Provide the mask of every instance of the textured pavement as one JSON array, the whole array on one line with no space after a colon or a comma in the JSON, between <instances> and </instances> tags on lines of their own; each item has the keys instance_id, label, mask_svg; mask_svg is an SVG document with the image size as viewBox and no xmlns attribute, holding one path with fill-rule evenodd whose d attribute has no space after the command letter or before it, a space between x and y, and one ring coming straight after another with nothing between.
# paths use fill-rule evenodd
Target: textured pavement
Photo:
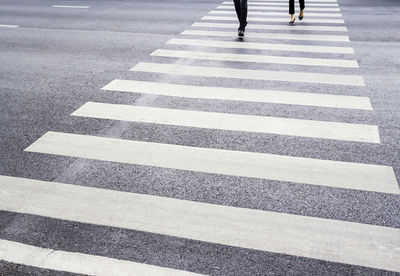
<instances>
[{"instance_id":1,"label":"textured pavement","mask_svg":"<svg viewBox=\"0 0 400 276\"><path fill-rule=\"evenodd\" d=\"M396 16L400 11L399 1L338 0L350 41L345 45L354 49L354 55L241 49L228 49L164 44L171 39L206 39L218 41L236 41L236 37L208 37L180 35L181 31L195 29L192 25L220 5L221 1L57 1L0 0L0 24L14 24L19 28L0 27L0 175L55 182L199 202L387 227L400 230L400 194L366 191L282 181L96 160L23 151L49 131L205 148L251 152L379 165L392 167L396 178L400 180L400 77L400 30L396 27L400 22ZM81 253L211 275L379 275L396 273L375 268L287 254L238 247L157 233L58 219L27 213L0 210L0 239L46 248ZM264 133L233 131L69 116L87 102L94 102L235 114L267 116L378 126L381 143L377 144ZM368 97L374 111L284 104L186 98L100 90L114 79L135 80L203 86L296 91ZM242 69L359 75L365 80L365 87L331 85L312 83L204 77L129 71L134 66L141 62ZM225 53L286 56L316 58L355 59L359 65L358 69L348 68L203 60L149 56L156 49L175 49ZM0 261L0 275L69 275L69 273ZM339 42L272 40L246 37L244 42L344 46ZM89 9L57 9L51 5L89 5ZM215 30L235 33L236 29L201 28L205 30ZM285 31L300 34L318 34L305 31ZM336 33L319 32L324 35L332 35ZM254 29L254 33L268 32ZM251 32L251 21L247 33Z\"/></svg>"}]
</instances>

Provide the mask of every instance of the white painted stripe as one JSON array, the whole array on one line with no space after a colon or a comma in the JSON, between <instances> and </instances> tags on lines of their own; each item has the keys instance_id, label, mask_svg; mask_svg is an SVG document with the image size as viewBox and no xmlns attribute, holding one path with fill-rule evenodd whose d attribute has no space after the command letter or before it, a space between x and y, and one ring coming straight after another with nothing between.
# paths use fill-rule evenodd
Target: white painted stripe
<instances>
[{"instance_id":1,"label":"white painted stripe","mask_svg":"<svg viewBox=\"0 0 400 276\"><path fill-rule=\"evenodd\" d=\"M0 208L7 211L30 214L76 222L129 229L231 246L291 255L400 272L400 229L359 223L258 210L210 204L142 194L122 192L82 186L2 176L0 180ZM74 263L81 262L84 267L85 261L74 258ZM110 259L106 259L104 265L99 264L100 267L106 266ZM107 275L120 275L117 273L110 273Z\"/></svg>"},{"instance_id":2,"label":"white painted stripe","mask_svg":"<svg viewBox=\"0 0 400 276\"><path fill-rule=\"evenodd\" d=\"M287 24L288 22L287 18L278 18L258 17L249 17L248 19L249 23L256 22L268 22L283 23ZM344 24L344 20L340 19L314 19L306 18L308 19L303 19L308 23L314 23L333 24ZM237 17L235 16L205 16L201 19L204 20L209 20L228 21L237 21Z\"/></svg>"},{"instance_id":3,"label":"white painted stripe","mask_svg":"<svg viewBox=\"0 0 400 276\"><path fill-rule=\"evenodd\" d=\"M365 84L362 76L354 75L323 74L319 73L287 72L289 71L273 71L259 70L239 69L215 67L189 66L175 64L145 63L141 62L132 68L131 71L140 71L158 73L175 74L196 76L211 77L236 78L237 79L264 80L276 81L299 82L310 83L333 84L342 85L365 86Z\"/></svg>"},{"instance_id":4,"label":"white painted stripe","mask_svg":"<svg viewBox=\"0 0 400 276\"><path fill-rule=\"evenodd\" d=\"M314 41L326 41L345 42L349 42L349 37L346 35L320 35L302 34L280 33L255 33L249 32L251 33L246 33L246 37L254 38L267 39L293 40ZM180 34L187 35L192 35L211 36L232 37L236 37L238 33L232 32L215 31L199 30L185 30Z\"/></svg>"},{"instance_id":5,"label":"white painted stripe","mask_svg":"<svg viewBox=\"0 0 400 276\"><path fill-rule=\"evenodd\" d=\"M169 57L180 58L197 59L240 62L265 63L288 64L307 66L339 67L350 68L358 68L358 64L356 60L332 59L310 58L277 56L261 55L242 54L220 53L207 52L184 50L173 50L159 49L150 54L153 56Z\"/></svg>"},{"instance_id":6,"label":"white painted stripe","mask_svg":"<svg viewBox=\"0 0 400 276\"><path fill-rule=\"evenodd\" d=\"M87 6L75 6L59 5L54 5L51 7L56 8L68 8L83 9L87 9L91 7Z\"/></svg>"},{"instance_id":7,"label":"white painted stripe","mask_svg":"<svg viewBox=\"0 0 400 276\"><path fill-rule=\"evenodd\" d=\"M259 5L272 6L283 6L287 7L289 5L286 3L282 3L264 2L256 2L248 1L248 5L250 6L254 5L261 6ZM336 3L307 3L307 8L308 6L331 7L336 7L340 6ZM233 2L227 1L226 1L221 4L233 5ZM299 6L297 2L295 2L296 6Z\"/></svg>"},{"instance_id":8,"label":"white painted stripe","mask_svg":"<svg viewBox=\"0 0 400 276\"><path fill-rule=\"evenodd\" d=\"M139 106L122 105L102 103L88 102L71 114L72 116L89 117L94 118L158 124L224 130L262 133L266 133L304 137L339 140L361 142L380 143L378 126L334 122L307 120L275 117L269 116L260 116L207 112Z\"/></svg>"},{"instance_id":9,"label":"white painted stripe","mask_svg":"<svg viewBox=\"0 0 400 276\"><path fill-rule=\"evenodd\" d=\"M17 28L20 26L18 25L12 25L4 24L0 24L0 27L3 28Z\"/></svg>"},{"instance_id":10,"label":"white painted stripe","mask_svg":"<svg viewBox=\"0 0 400 276\"><path fill-rule=\"evenodd\" d=\"M331 12L340 12L340 9L338 8L328 8L322 7L324 8L307 7L307 13L305 14L308 14L308 11L312 11ZM255 10L279 10L277 11L284 10L288 10L288 8L286 7L275 7L257 6L252 6L248 9ZM232 5L220 5L222 6L218 6L217 9L221 9L234 10L234 6ZM324 13L319 14L322 15L324 15Z\"/></svg>"},{"instance_id":11,"label":"white painted stripe","mask_svg":"<svg viewBox=\"0 0 400 276\"><path fill-rule=\"evenodd\" d=\"M251 89L231 88L199 86L184 85L164 83L129 80L118 80L117 78L101 89L106 90L126 92L151 94L167 96L206 99L226 100L252 102L257 102L314 106L337 108L343 108L367 110L373 110L368 97L360 97L311 93L284 91L261 90Z\"/></svg>"},{"instance_id":12,"label":"white painted stripe","mask_svg":"<svg viewBox=\"0 0 400 276\"><path fill-rule=\"evenodd\" d=\"M400 194L398 185L392 167L384 166L316 159L269 154L193 147L126 140L93 136L52 132L47 132L24 151L83 158L166 168L217 174L275 180L341 188L387 193Z\"/></svg>"},{"instance_id":13,"label":"white painted stripe","mask_svg":"<svg viewBox=\"0 0 400 276\"><path fill-rule=\"evenodd\" d=\"M328 3L337 3L337 1L335 0L309 0L306 2L311 2ZM289 1L285 0L251 0L253 1L269 3L270 2L286 2L286 3Z\"/></svg>"},{"instance_id":14,"label":"white painted stripe","mask_svg":"<svg viewBox=\"0 0 400 276\"><path fill-rule=\"evenodd\" d=\"M79 274L104 276L113 275L129 276L130 275L148 276L155 275L175 275L190 276L201 275L194 273L151 265L94 255L43 248L6 240L0 239L0 259L8 262L30 266L52 270ZM26 179L8 178L0 177L1 182L0 187L3 187L2 184L9 179L17 181L33 182L33 185L50 184L52 183L38 182ZM54 183L52 187L57 189L58 183ZM35 196L40 192L36 190ZM19 197L14 194L13 196Z\"/></svg>"},{"instance_id":15,"label":"white painted stripe","mask_svg":"<svg viewBox=\"0 0 400 276\"><path fill-rule=\"evenodd\" d=\"M313 31L336 32L348 32L347 28L343 26L314 26L296 25L292 26L286 25L277 25L255 24L251 24L245 29L250 30L280 30L295 31L299 30L304 31ZM217 28L237 28L237 24L231 23L210 23L200 22L198 23L193 23L191 27Z\"/></svg>"},{"instance_id":16,"label":"white painted stripe","mask_svg":"<svg viewBox=\"0 0 400 276\"><path fill-rule=\"evenodd\" d=\"M283 16L287 17L288 15L287 13L281 12L255 12L249 11L248 14L250 16ZM342 17L342 16L339 12L338 14L334 13L308 13L307 11L306 16L309 17ZM231 11L215 10L216 11L211 11L208 13L213 14L231 15L235 15L236 13L235 11Z\"/></svg>"},{"instance_id":17,"label":"white painted stripe","mask_svg":"<svg viewBox=\"0 0 400 276\"><path fill-rule=\"evenodd\" d=\"M352 54L354 53L353 47L338 47L322 46L300 45L287 44L265 43L256 43L248 42L244 43L235 41L223 41L207 40L185 39L172 39L166 43L168 44L185 45L208 47L246 49L268 50L285 51L304 52L327 53Z\"/></svg>"}]
</instances>

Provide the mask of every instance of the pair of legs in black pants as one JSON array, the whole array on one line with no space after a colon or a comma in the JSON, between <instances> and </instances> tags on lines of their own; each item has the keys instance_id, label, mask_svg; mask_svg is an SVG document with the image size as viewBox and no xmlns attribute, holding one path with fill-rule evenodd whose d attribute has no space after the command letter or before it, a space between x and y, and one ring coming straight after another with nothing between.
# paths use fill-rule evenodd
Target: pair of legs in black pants
<instances>
[{"instance_id":1,"label":"pair of legs in black pants","mask_svg":"<svg viewBox=\"0 0 400 276\"><path fill-rule=\"evenodd\" d=\"M240 24L238 30L244 31L247 24L247 0L233 0L234 2L236 13Z\"/></svg>"},{"instance_id":2,"label":"pair of legs in black pants","mask_svg":"<svg viewBox=\"0 0 400 276\"><path fill-rule=\"evenodd\" d=\"M289 0L289 14L295 14L295 5L294 1L296 0ZM305 7L305 1L303 0L299 0L300 8L301 12Z\"/></svg>"}]
</instances>

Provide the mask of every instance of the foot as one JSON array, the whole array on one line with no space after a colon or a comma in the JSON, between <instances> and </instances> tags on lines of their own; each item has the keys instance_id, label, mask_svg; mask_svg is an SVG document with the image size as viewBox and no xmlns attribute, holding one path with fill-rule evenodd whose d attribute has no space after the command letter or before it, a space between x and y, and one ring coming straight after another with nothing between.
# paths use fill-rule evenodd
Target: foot
<instances>
[{"instance_id":1,"label":"foot","mask_svg":"<svg viewBox=\"0 0 400 276\"><path fill-rule=\"evenodd\" d=\"M294 25L295 19L295 18L294 14L291 14L291 20L289 22L290 25Z\"/></svg>"},{"instance_id":2,"label":"foot","mask_svg":"<svg viewBox=\"0 0 400 276\"><path fill-rule=\"evenodd\" d=\"M301 11L299 15L299 20L302 20L303 18L303 11Z\"/></svg>"},{"instance_id":3,"label":"foot","mask_svg":"<svg viewBox=\"0 0 400 276\"><path fill-rule=\"evenodd\" d=\"M238 30L238 37L243 38L244 36L244 30Z\"/></svg>"}]
</instances>

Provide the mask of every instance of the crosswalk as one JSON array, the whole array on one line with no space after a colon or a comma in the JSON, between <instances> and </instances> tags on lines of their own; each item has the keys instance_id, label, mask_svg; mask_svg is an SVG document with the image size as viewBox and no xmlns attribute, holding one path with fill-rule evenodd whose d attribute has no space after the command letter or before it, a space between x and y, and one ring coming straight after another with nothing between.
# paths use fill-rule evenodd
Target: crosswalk
<instances>
[{"instance_id":1,"label":"crosswalk","mask_svg":"<svg viewBox=\"0 0 400 276\"><path fill-rule=\"evenodd\" d=\"M327 107L338 108L368 110L372 110L372 106L368 97L335 95L287 91L259 90L255 89L233 88L202 86L185 85L166 83L161 83L130 80L120 80L118 79L111 82L101 89L105 91L113 91L138 93L190 98L223 100L249 102L272 103L298 105ZM168 43L175 43L177 39L172 39ZM187 46L192 44L183 44Z\"/></svg>"},{"instance_id":2,"label":"crosswalk","mask_svg":"<svg viewBox=\"0 0 400 276\"><path fill-rule=\"evenodd\" d=\"M131 71L135 71L159 73L196 76L242 79L255 80L265 80L291 82L315 83L324 84L329 84L355 86L365 86L362 76L356 75L331 74L313 73L309 73L289 71L254 70L252 69L237 69L216 67L194 66L172 64L150 63L142 62L131 68Z\"/></svg>"},{"instance_id":3,"label":"crosswalk","mask_svg":"<svg viewBox=\"0 0 400 276\"><path fill-rule=\"evenodd\" d=\"M369 265L373 262L378 267L390 270L398 270L398 240L400 229L324 219L215 205L182 200L130 193L48 182L8 178L2 179L4 192L10 193L10 197L2 198L1 207L7 210L67 220L139 230L221 244L288 254L339 262L348 262L359 265ZM69 206L78 206L81 208L69 208ZM354 254L355 247L359 252ZM46 201L46 206L40 203Z\"/></svg>"},{"instance_id":4,"label":"crosswalk","mask_svg":"<svg viewBox=\"0 0 400 276\"><path fill-rule=\"evenodd\" d=\"M323 35L297 34L275 33L253 33L247 34L247 37L253 38L266 39L270 40L271 39L291 40L312 41L322 41L345 42L349 42L348 36L338 35ZM214 31L194 30L186 30L181 33L184 35L193 35L214 36L231 37L236 34L232 32Z\"/></svg>"},{"instance_id":5,"label":"crosswalk","mask_svg":"<svg viewBox=\"0 0 400 276\"><path fill-rule=\"evenodd\" d=\"M250 5L251 9L254 10L277 10L281 11L282 10L286 11L287 9L287 7L270 7L258 6L254 6ZM313 11L328 12L333 11L338 12L341 10L338 8L314 8L310 7L312 8L307 8L307 11ZM225 5L221 6L218 6L217 9L224 9L231 10L235 8L231 5Z\"/></svg>"},{"instance_id":6,"label":"crosswalk","mask_svg":"<svg viewBox=\"0 0 400 276\"><path fill-rule=\"evenodd\" d=\"M183 50L166 50L160 49L155 51L150 55L154 56L184 58L196 59L213 60L240 62L267 63L290 64L309 66L322 66L337 67L358 68L358 63L354 60L323 59L319 58L306 58L292 57L272 56L262 55L264 56L245 54L233 54L219 53Z\"/></svg>"},{"instance_id":7,"label":"crosswalk","mask_svg":"<svg viewBox=\"0 0 400 276\"><path fill-rule=\"evenodd\" d=\"M275 43L259 43L249 42L245 44L235 41L218 41L203 39L204 40L192 39L172 39L167 42L167 44L183 45L194 46L198 46L218 48L245 49L263 50L278 51L301 52L314 53L324 53L347 54L353 54L354 52L353 48L349 47L321 46L303 45L295 44L295 45ZM197 32L193 34L203 34L198 32Z\"/></svg>"},{"instance_id":8,"label":"crosswalk","mask_svg":"<svg viewBox=\"0 0 400 276\"><path fill-rule=\"evenodd\" d=\"M180 276L195 276L200 274L154 266L133 262L86 254L75 252L70 252L37 247L15 242L4 240L0 240L0 259L10 262L52 270L67 271L72 273L92 275L124 275L128 276L133 275L149 276L153 275Z\"/></svg>"},{"instance_id":9,"label":"crosswalk","mask_svg":"<svg viewBox=\"0 0 400 276\"><path fill-rule=\"evenodd\" d=\"M257 17L251 16L248 21L251 25L252 22L270 22L283 23L287 23L287 18L279 17ZM326 18L317 19L313 18L315 19L307 19L308 24L309 23L331 24L344 24L344 20L342 19L324 19ZM211 15L205 16L201 19L204 20L210 20L231 21L237 21L237 17L231 12L228 12L227 15L231 14L233 16L215 16ZM216 12L210 12L210 14L214 14ZM215 14L221 14L220 12L218 13L218 12ZM221 13L223 14L227 14L225 13Z\"/></svg>"},{"instance_id":10,"label":"crosswalk","mask_svg":"<svg viewBox=\"0 0 400 276\"><path fill-rule=\"evenodd\" d=\"M182 33L166 42L165 48L155 50L149 57L153 60L140 62L129 69L132 79L116 79L103 86L99 93L109 94L118 93L123 97L135 94L162 96L175 100L217 102L221 106L243 103L278 106L283 110L298 106L307 109L317 108L342 112L363 112L373 117L373 107L368 97L353 93L354 89L364 90L365 86L338 4L336 0L309 0L305 21L288 27L287 0L250 0L249 5L249 23L244 41L236 40L237 20L232 3L225 1ZM10 176L0 176L0 210L103 227L110 227L155 234L206 243L325 261L396 272L400 272L400 229L391 227L326 218L234 206L116 190L112 186L95 189L93 183L81 184L46 181ZM100 161L112 164L133 165L186 172L236 177L246 184L247 179L272 180L277 189L284 183L299 184L307 187L332 189L336 193L366 193L400 196L400 190L393 168L388 165L290 155L260 152L167 143L149 140L139 140L50 130L23 150L27 153ZM358 122L240 113L223 110L206 110L138 103L134 105L89 101L71 113L72 118L143 124L165 128L170 126L194 130L214 130L231 135L238 133L251 136L258 135L313 141L324 149L325 142L378 147L382 143L378 125ZM52 249L49 245L38 246L23 242L0 239L0 259L9 262L53 270L92 275L204 275L205 271L190 268L178 270L169 262L162 266L68 250ZM182 80L215 80L212 85L181 82ZM158 81L136 79L138 74L148 74ZM263 83L262 88L244 85L253 82ZM230 86L223 85L229 81L234 83ZM324 90L314 90L321 85Z\"/></svg>"},{"instance_id":11,"label":"crosswalk","mask_svg":"<svg viewBox=\"0 0 400 276\"><path fill-rule=\"evenodd\" d=\"M250 12L252 11L248 12L249 16L287 16L287 12L274 12L256 11ZM316 13L310 12L312 13L307 13L307 16L314 17L334 17L332 18L338 17L342 17L342 15L337 13ZM232 10L226 10L228 11L222 10L214 10L210 12L210 14L214 14L231 15L236 15L236 13L232 7Z\"/></svg>"},{"instance_id":12,"label":"crosswalk","mask_svg":"<svg viewBox=\"0 0 400 276\"><path fill-rule=\"evenodd\" d=\"M287 3L271 2L260 2L248 1L248 6L258 5L277 6L284 6L286 10L287 8ZM307 7L311 7L315 6L322 7L337 7L340 6L336 3L326 3L328 4L320 3L307 3ZM233 2L225 1L221 4L233 5ZM294 4L298 6L298 3L297 2ZM308 11L308 8L307 9Z\"/></svg>"},{"instance_id":13,"label":"crosswalk","mask_svg":"<svg viewBox=\"0 0 400 276\"><path fill-rule=\"evenodd\" d=\"M284 30L288 31L289 30L294 32L299 31L307 31L338 32L347 32L347 28L341 26L337 27L333 26L296 26L295 31L290 25L278 25L256 24L251 24L248 29L251 30ZM198 22L192 24L192 27L215 28L223 28L234 29L237 27L236 24L230 23L212 23Z\"/></svg>"}]
</instances>

